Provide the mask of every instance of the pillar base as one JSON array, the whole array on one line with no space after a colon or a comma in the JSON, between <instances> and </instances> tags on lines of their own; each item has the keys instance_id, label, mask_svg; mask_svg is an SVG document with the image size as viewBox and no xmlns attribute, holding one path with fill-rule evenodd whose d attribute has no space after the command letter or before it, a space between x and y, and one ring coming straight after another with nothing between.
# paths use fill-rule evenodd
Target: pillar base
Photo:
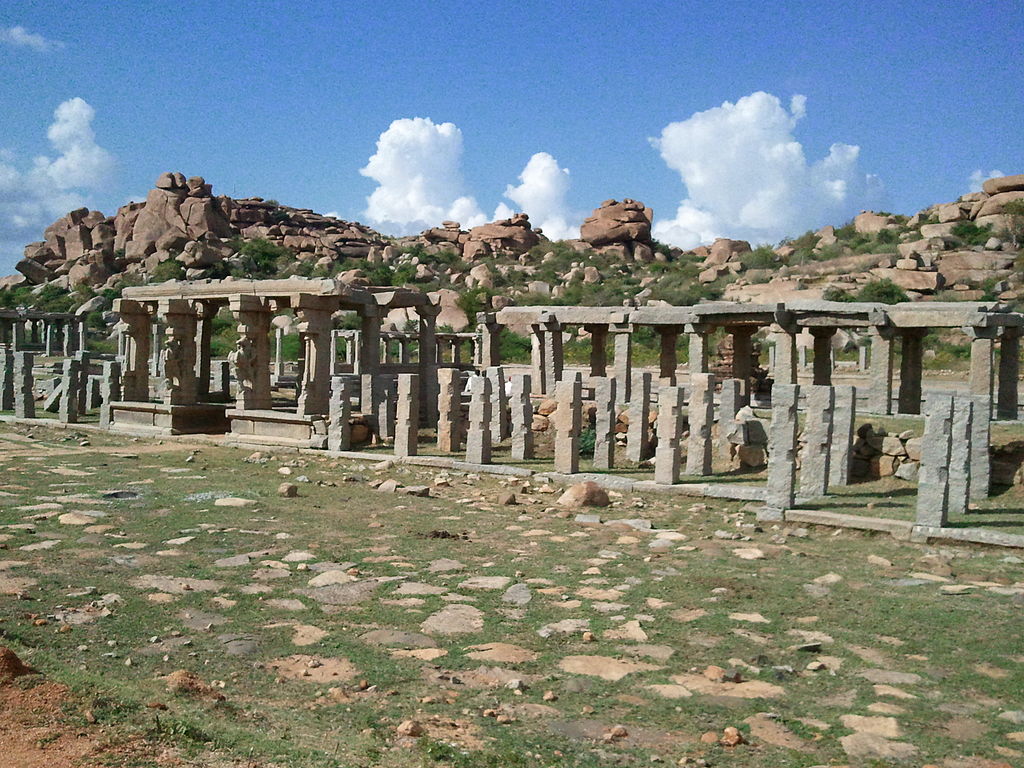
<instances>
[{"instance_id":1,"label":"pillar base","mask_svg":"<svg viewBox=\"0 0 1024 768\"><path fill-rule=\"evenodd\" d=\"M161 403L125 401L110 403L110 430L158 435L205 434L222 434L228 431L228 422L225 416L226 406L216 404L170 405Z\"/></svg>"},{"instance_id":2,"label":"pillar base","mask_svg":"<svg viewBox=\"0 0 1024 768\"><path fill-rule=\"evenodd\" d=\"M242 410L232 409L225 412L230 424L230 430L225 441L228 445L240 443L273 446L305 447L324 449L327 444L327 428L326 415L309 416L299 415L292 411L274 410Z\"/></svg>"}]
</instances>

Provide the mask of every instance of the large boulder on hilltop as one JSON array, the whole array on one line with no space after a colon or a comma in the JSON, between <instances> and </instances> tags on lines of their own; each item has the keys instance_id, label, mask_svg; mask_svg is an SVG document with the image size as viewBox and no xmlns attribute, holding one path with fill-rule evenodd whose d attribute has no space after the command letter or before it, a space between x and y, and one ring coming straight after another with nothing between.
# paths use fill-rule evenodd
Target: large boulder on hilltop
<instances>
[{"instance_id":1,"label":"large boulder on hilltop","mask_svg":"<svg viewBox=\"0 0 1024 768\"><path fill-rule=\"evenodd\" d=\"M463 249L463 258L468 261L491 254L502 254L519 255L525 253L540 242L540 237L533 230L527 214L519 213L508 219L500 220L472 228L468 233Z\"/></svg>"},{"instance_id":2,"label":"large boulder on hilltop","mask_svg":"<svg viewBox=\"0 0 1024 768\"><path fill-rule=\"evenodd\" d=\"M466 329L470 324L470 319L462 308L458 304L461 293L450 289L440 289L427 295L437 301L440 311L435 321L438 328L447 327L456 332L460 332Z\"/></svg>"},{"instance_id":3,"label":"large boulder on hilltop","mask_svg":"<svg viewBox=\"0 0 1024 768\"><path fill-rule=\"evenodd\" d=\"M987 200L982 203L980 209L975 213L975 218L979 219L986 216L990 216L1004 213L1004 206L1010 202L1024 199L1024 190L1012 190L994 194Z\"/></svg>"},{"instance_id":4,"label":"large boulder on hilltop","mask_svg":"<svg viewBox=\"0 0 1024 768\"><path fill-rule=\"evenodd\" d=\"M989 195L995 195L1006 192L1017 191L1024 191L1024 174L1013 175L988 179L982 185L982 190Z\"/></svg>"},{"instance_id":5,"label":"large boulder on hilltop","mask_svg":"<svg viewBox=\"0 0 1024 768\"><path fill-rule=\"evenodd\" d=\"M629 246L639 243L649 247L652 243L651 230L653 211L641 202L626 198L620 202L614 199L603 201L583 223L580 228L581 238L595 248L601 248L615 244L623 244Z\"/></svg>"},{"instance_id":6,"label":"large boulder on hilltop","mask_svg":"<svg viewBox=\"0 0 1024 768\"><path fill-rule=\"evenodd\" d=\"M703 263L704 268L723 265L732 262L738 262L742 254L753 251L748 241L723 238L716 238L710 247Z\"/></svg>"},{"instance_id":7,"label":"large boulder on hilltop","mask_svg":"<svg viewBox=\"0 0 1024 768\"><path fill-rule=\"evenodd\" d=\"M883 230L898 227L897 219L893 216L869 211L863 211L854 218L854 227L856 232L860 234L875 234Z\"/></svg>"}]
</instances>

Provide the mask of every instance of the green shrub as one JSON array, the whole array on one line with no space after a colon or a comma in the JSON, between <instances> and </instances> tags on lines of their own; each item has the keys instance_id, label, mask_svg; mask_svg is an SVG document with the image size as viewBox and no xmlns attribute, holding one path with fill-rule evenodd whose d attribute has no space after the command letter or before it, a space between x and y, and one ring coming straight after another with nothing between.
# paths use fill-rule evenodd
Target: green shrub
<instances>
[{"instance_id":1,"label":"green shrub","mask_svg":"<svg viewBox=\"0 0 1024 768\"><path fill-rule=\"evenodd\" d=\"M233 244L239 255L241 261L239 272L236 276L257 279L265 279L274 277L295 258L291 250L262 238L243 241L237 237Z\"/></svg>"},{"instance_id":2,"label":"green shrub","mask_svg":"<svg viewBox=\"0 0 1024 768\"><path fill-rule=\"evenodd\" d=\"M991 225L978 226L972 222L963 221L956 224L951 231L952 235L962 240L967 244L972 245L984 245L987 240L992 236L992 229Z\"/></svg>"},{"instance_id":3,"label":"green shrub","mask_svg":"<svg viewBox=\"0 0 1024 768\"><path fill-rule=\"evenodd\" d=\"M504 362L519 363L528 363L531 358L531 353L532 345L530 339L503 328L499 338L499 346L501 358Z\"/></svg>"},{"instance_id":4,"label":"green shrub","mask_svg":"<svg viewBox=\"0 0 1024 768\"><path fill-rule=\"evenodd\" d=\"M747 269L771 269L775 267L779 264L780 260L770 245L761 245L749 252L744 254L740 257L741 261Z\"/></svg>"},{"instance_id":5,"label":"green shrub","mask_svg":"<svg viewBox=\"0 0 1024 768\"><path fill-rule=\"evenodd\" d=\"M579 456L586 458L593 458L596 444L596 429L589 427L585 427L580 431L579 440Z\"/></svg>"},{"instance_id":6,"label":"green shrub","mask_svg":"<svg viewBox=\"0 0 1024 768\"><path fill-rule=\"evenodd\" d=\"M156 265L150 272L150 278L152 282L163 282L169 280L180 280L185 278L185 269L183 265L172 257Z\"/></svg>"},{"instance_id":7,"label":"green shrub","mask_svg":"<svg viewBox=\"0 0 1024 768\"><path fill-rule=\"evenodd\" d=\"M863 302L872 302L888 304L893 304L910 301L903 289L887 278L866 283L856 294L856 300Z\"/></svg>"}]
</instances>

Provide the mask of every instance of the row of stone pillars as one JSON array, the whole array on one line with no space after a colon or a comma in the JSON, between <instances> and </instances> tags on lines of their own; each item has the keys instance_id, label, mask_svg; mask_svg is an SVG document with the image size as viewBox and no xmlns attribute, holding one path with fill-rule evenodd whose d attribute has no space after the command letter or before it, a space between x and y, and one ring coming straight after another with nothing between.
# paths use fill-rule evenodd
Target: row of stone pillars
<instances>
[{"instance_id":1,"label":"row of stone pillars","mask_svg":"<svg viewBox=\"0 0 1024 768\"><path fill-rule=\"evenodd\" d=\"M62 356L67 357L86 347L86 328L83 320L75 317L47 318L16 318L0 316L0 344L16 351L40 351L47 356Z\"/></svg>"}]
</instances>

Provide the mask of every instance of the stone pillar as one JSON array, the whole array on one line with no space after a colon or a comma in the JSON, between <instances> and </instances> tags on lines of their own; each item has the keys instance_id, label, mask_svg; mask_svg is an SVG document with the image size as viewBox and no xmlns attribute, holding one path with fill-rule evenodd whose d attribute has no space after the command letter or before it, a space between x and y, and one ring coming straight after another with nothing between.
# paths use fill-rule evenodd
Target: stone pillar
<instances>
[{"instance_id":1,"label":"stone pillar","mask_svg":"<svg viewBox=\"0 0 1024 768\"><path fill-rule=\"evenodd\" d=\"M974 406L973 397L969 395L953 395L953 416L950 449L949 476L947 514L964 515L967 511L970 494L970 472L972 456L972 447Z\"/></svg>"},{"instance_id":2,"label":"stone pillar","mask_svg":"<svg viewBox=\"0 0 1024 768\"><path fill-rule=\"evenodd\" d=\"M712 427L714 420L714 400L715 376L708 373L690 373L691 387L688 412L689 418L689 436L687 450L686 475L710 475L712 471L713 448L712 437Z\"/></svg>"},{"instance_id":3,"label":"stone pillar","mask_svg":"<svg viewBox=\"0 0 1024 768\"><path fill-rule=\"evenodd\" d=\"M341 374L341 358L338 351L338 343L342 336L343 331L335 329L330 332L331 340L331 344L330 348L331 356L331 373L332 377Z\"/></svg>"},{"instance_id":4,"label":"stone pillar","mask_svg":"<svg viewBox=\"0 0 1024 768\"><path fill-rule=\"evenodd\" d=\"M158 322L151 323L151 331L152 337L150 347L150 377L158 379L163 377L162 362L162 358L164 335L164 327Z\"/></svg>"},{"instance_id":5,"label":"stone pillar","mask_svg":"<svg viewBox=\"0 0 1024 768\"><path fill-rule=\"evenodd\" d=\"M566 474L574 474L579 472L579 444L581 428L582 388L580 375L577 373L555 384L555 398L558 407L554 413L555 442L554 447L554 471Z\"/></svg>"},{"instance_id":6,"label":"stone pillar","mask_svg":"<svg viewBox=\"0 0 1024 768\"><path fill-rule=\"evenodd\" d=\"M61 332L62 336L62 351L64 356L70 356L75 350L76 337L72 323L67 320L62 326Z\"/></svg>"},{"instance_id":7,"label":"stone pillar","mask_svg":"<svg viewBox=\"0 0 1024 768\"><path fill-rule=\"evenodd\" d=\"M667 485L677 484L680 478L683 423L683 412L685 405L685 393L682 387L674 386L662 386L659 391L659 401L657 423L657 434L658 440L655 458L655 482Z\"/></svg>"},{"instance_id":8,"label":"stone pillar","mask_svg":"<svg viewBox=\"0 0 1024 768\"><path fill-rule=\"evenodd\" d=\"M34 379L33 375L34 357L30 352L19 351L14 353L14 410L16 418L35 418Z\"/></svg>"},{"instance_id":9,"label":"stone pillar","mask_svg":"<svg viewBox=\"0 0 1024 768\"><path fill-rule=\"evenodd\" d=\"M197 320L196 308L192 301L181 299L160 299L158 306L158 316L166 328L166 337L163 349L160 354L161 367L165 381L162 398L165 405L192 405L197 403L196 360L196 347L195 343Z\"/></svg>"},{"instance_id":10,"label":"stone pillar","mask_svg":"<svg viewBox=\"0 0 1024 768\"><path fill-rule=\"evenodd\" d=\"M209 400L210 390L211 362L211 345L213 320L218 310L217 306L207 302L196 302L197 314L197 330L195 338L195 356L196 402L205 402Z\"/></svg>"},{"instance_id":11,"label":"stone pillar","mask_svg":"<svg viewBox=\"0 0 1024 768\"><path fill-rule=\"evenodd\" d=\"M835 386L834 391L834 403L828 484L832 486L846 486L850 484L851 478L852 448L855 435L856 411L856 388L852 386Z\"/></svg>"},{"instance_id":12,"label":"stone pillar","mask_svg":"<svg viewBox=\"0 0 1024 768\"><path fill-rule=\"evenodd\" d=\"M491 464L491 408L492 396L490 382L485 376L473 375L469 379L470 399L467 439L466 462L478 464Z\"/></svg>"},{"instance_id":13,"label":"stone pillar","mask_svg":"<svg viewBox=\"0 0 1024 768\"><path fill-rule=\"evenodd\" d=\"M689 358L688 367L691 377L696 373L706 373L708 369L709 347L710 327L704 324L686 324L685 329L689 336Z\"/></svg>"},{"instance_id":14,"label":"stone pillar","mask_svg":"<svg viewBox=\"0 0 1024 768\"><path fill-rule=\"evenodd\" d=\"M56 321L44 321L45 354L49 357L56 356L57 354Z\"/></svg>"},{"instance_id":15,"label":"stone pillar","mask_svg":"<svg viewBox=\"0 0 1024 768\"><path fill-rule=\"evenodd\" d=\"M372 374L363 374L359 377L360 391L359 403L361 414L367 419L374 434L379 436L378 420L380 401L383 396L380 390L380 376Z\"/></svg>"},{"instance_id":16,"label":"stone pillar","mask_svg":"<svg viewBox=\"0 0 1024 768\"><path fill-rule=\"evenodd\" d=\"M1009 419L1014 420L1018 419L1019 399L1020 349L1020 340L1022 329L1017 327L1005 327L1000 337L1000 347L998 376L997 417L1001 419Z\"/></svg>"},{"instance_id":17,"label":"stone pillar","mask_svg":"<svg viewBox=\"0 0 1024 768\"><path fill-rule=\"evenodd\" d=\"M544 370L546 377L544 384L545 392L554 393L556 383L563 379L563 349L562 326L557 320L549 320L546 324L546 332L544 338Z\"/></svg>"},{"instance_id":18,"label":"stone pillar","mask_svg":"<svg viewBox=\"0 0 1024 768\"><path fill-rule=\"evenodd\" d=\"M425 304L417 307L418 323L418 369L420 385L420 393L421 415L425 424L435 423L438 416L438 404L439 378L436 333L436 319L441 310L438 304Z\"/></svg>"},{"instance_id":19,"label":"stone pillar","mask_svg":"<svg viewBox=\"0 0 1024 768\"><path fill-rule=\"evenodd\" d=\"M485 375L491 380L492 400L492 439L496 442L501 442L509 438L511 434L510 423L510 415L508 405L508 398L504 368L500 366L486 367Z\"/></svg>"},{"instance_id":20,"label":"stone pillar","mask_svg":"<svg viewBox=\"0 0 1024 768\"><path fill-rule=\"evenodd\" d=\"M223 394L224 399L230 399L230 385L231 367L229 361L225 360L211 361L213 379L217 386L216 391Z\"/></svg>"},{"instance_id":21,"label":"stone pillar","mask_svg":"<svg viewBox=\"0 0 1024 768\"><path fill-rule=\"evenodd\" d=\"M951 455L953 426L953 397L947 393L931 393L925 405L925 425L919 474L916 520L916 525L930 527L942 527L946 525L948 512L949 468Z\"/></svg>"},{"instance_id":22,"label":"stone pillar","mask_svg":"<svg viewBox=\"0 0 1024 768\"><path fill-rule=\"evenodd\" d=\"M999 328L982 328L966 327L962 328L971 341L971 351L969 381L969 390L972 394L991 397L993 393L994 351Z\"/></svg>"},{"instance_id":23,"label":"stone pillar","mask_svg":"<svg viewBox=\"0 0 1024 768\"><path fill-rule=\"evenodd\" d=\"M758 519L763 520L783 520L785 510L792 508L795 502L798 415L799 386L794 384L774 384L772 396L772 416L769 428L769 458L768 463L766 504Z\"/></svg>"},{"instance_id":24,"label":"stone pillar","mask_svg":"<svg viewBox=\"0 0 1024 768\"><path fill-rule=\"evenodd\" d=\"M272 408L270 368L270 341L271 311L265 300L249 294L232 297L230 305L231 312L238 321L238 338L235 349L229 356L236 384L235 404L238 410L260 410Z\"/></svg>"},{"instance_id":25,"label":"stone pillar","mask_svg":"<svg viewBox=\"0 0 1024 768\"><path fill-rule=\"evenodd\" d=\"M300 383L301 389L297 401L297 414L304 416L327 415L329 408L331 371L332 365L332 312L331 297L300 295L295 307L301 355L304 361Z\"/></svg>"},{"instance_id":26,"label":"stone pillar","mask_svg":"<svg viewBox=\"0 0 1024 768\"><path fill-rule=\"evenodd\" d=\"M632 341L632 327L628 324L616 324L612 330L614 351L613 364L614 375L617 381L617 394L619 398L619 403L631 403L633 395L632 388L633 380L631 339Z\"/></svg>"},{"instance_id":27,"label":"stone pillar","mask_svg":"<svg viewBox=\"0 0 1024 768\"><path fill-rule=\"evenodd\" d=\"M101 428L109 428L111 424L111 403L121 401L121 363L117 361L105 361L102 365L102 373L100 389L101 401L99 419Z\"/></svg>"},{"instance_id":28,"label":"stone pillar","mask_svg":"<svg viewBox=\"0 0 1024 768\"><path fill-rule=\"evenodd\" d=\"M16 351L20 351L24 350L25 344L25 328L24 319L18 318L13 321L13 349Z\"/></svg>"},{"instance_id":29,"label":"stone pillar","mask_svg":"<svg viewBox=\"0 0 1024 768\"><path fill-rule=\"evenodd\" d=\"M396 457L403 457L416 456L418 439L420 409L419 402L420 385L417 374L399 374L397 381L397 402L396 425L394 444L394 453Z\"/></svg>"},{"instance_id":30,"label":"stone pillar","mask_svg":"<svg viewBox=\"0 0 1024 768\"><path fill-rule=\"evenodd\" d=\"M399 362L403 365L409 365L411 362L411 340L408 336L404 336L399 339Z\"/></svg>"},{"instance_id":31,"label":"stone pillar","mask_svg":"<svg viewBox=\"0 0 1024 768\"><path fill-rule=\"evenodd\" d=\"M830 327L816 327L811 329L811 334L813 338L813 350L814 354L813 367L813 384L819 386L830 386L832 382L833 359L832 348L832 340L836 332L836 328Z\"/></svg>"},{"instance_id":32,"label":"stone pillar","mask_svg":"<svg viewBox=\"0 0 1024 768\"><path fill-rule=\"evenodd\" d=\"M81 350L73 354L74 358L78 363L75 387L77 394L77 411L80 415L85 413L89 408L89 386L88 386L90 362L90 353Z\"/></svg>"},{"instance_id":33,"label":"stone pillar","mask_svg":"<svg viewBox=\"0 0 1024 768\"><path fill-rule=\"evenodd\" d=\"M676 386L676 371L678 366L677 345L680 328L676 326L654 326L659 336L659 372L660 380L663 386Z\"/></svg>"},{"instance_id":34,"label":"stone pillar","mask_svg":"<svg viewBox=\"0 0 1024 768\"><path fill-rule=\"evenodd\" d=\"M733 455L733 444L729 438L738 411L742 404L742 398L743 382L736 378L723 380L720 389L720 399L718 421L718 433L719 455L724 462L731 462Z\"/></svg>"},{"instance_id":35,"label":"stone pillar","mask_svg":"<svg viewBox=\"0 0 1024 768\"><path fill-rule=\"evenodd\" d=\"M772 324L769 330L769 338L774 344L774 363L771 370L773 382L773 387L780 384L784 385L797 384L797 370L796 335L780 325Z\"/></svg>"},{"instance_id":36,"label":"stone pillar","mask_svg":"<svg viewBox=\"0 0 1024 768\"><path fill-rule=\"evenodd\" d=\"M359 337L358 367L354 369L354 373L361 374L376 374L380 367L380 354L381 308L375 305L367 305L362 307L360 317L361 325Z\"/></svg>"},{"instance_id":37,"label":"stone pillar","mask_svg":"<svg viewBox=\"0 0 1024 768\"><path fill-rule=\"evenodd\" d=\"M893 333L892 329L873 326L870 331L870 365L869 370L871 385L868 394L867 412L883 415L888 415L892 413L893 372L894 366Z\"/></svg>"},{"instance_id":38,"label":"stone pillar","mask_svg":"<svg viewBox=\"0 0 1024 768\"><path fill-rule=\"evenodd\" d=\"M650 372L634 372L631 389L631 399L628 412L629 417L626 452L628 460L638 463L650 457L649 423L651 400L652 378Z\"/></svg>"},{"instance_id":39,"label":"stone pillar","mask_svg":"<svg viewBox=\"0 0 1024 768\"><path fill-rule=\"evenodd\" d=\"M900 384L898 396L898 414L919 414L921 409L923 366L923 348L922 341L927 329L906 329L901 331L901 351Z\"/></svg>"},{"instance_id":40,"label":"stone pillar","mask_svg":"<svg viewBox=\"0 0 1024 768\"><path fill-rule=\"evenodd\" d=\"M348 379L341 376L334 376L331 380L331 389L328 416L328 432L327 443L329 451L343 451L351 449L351 386Z\"/></svg>"},{"instance_id":41,"label":"stone pillar","mask_svg":"<svg viewBox=\"0 0 1024 768\"><path fill-rule=\"evenodd\" d=\"M149 367L152 319L146 306L136 301L121 299L116 301L114 309L118 313L124 328L123 387L122 395L127 402L145 402L149 400Z\"/></svg>"},{"instance_id":42,"label":"stone pillar","mask_svg":"<svg viewBox=\"0 0 1024 768\"><path fill-rule=\"evenodd\" d=\"M544 387L547 379L544 354L545 344L545 326L535 323L531 328L531 378L534 389L532 394L537 397L546 394Z\"/></svg>"},{"instance_id":43,"label":"stone pillar","mask_svg":"<svg viewBox=\"0 0 1024 768\"><path fill-rule=\"evenodd\" d=\"M283 327L278 326L274 326L275 341L274 342L274 358L273 367L272 382L275 386L282 380L285 370L283 355L283 347L284 331Z\"/></svg>"},{"instance_id":44,"label":"stone pillar","mask_svg":"<svg viewBox=\"0 0 1024 768\"><path fill-rule=\"evenodd\" d=\"M604 324L590 324L583 327L590 335L591 346L590 357L590 377L605 377L607 373L607 350L608 326Z\"/></svg>"},{"instance_id":45,"label":"stone pillar","mask_svg":"<svg viewBox=\"0 0 1024 768\"><path fill-rule=\"evenodd\" d=\"M377 428L377 434L382 442L390 441L394 439L396 431L397 407L397 381L389 374L379 374L375 377L374 390L376 401L375 417Z\"/></svg>"},{"instance_id":46,"label":"stone pillar","mask_svg":"<svg viewBox=\"0 0 1024 768\"><path fill-rule=\"evenodd\" d=\"M532 429L533 411L530 395L532 387L529 373L511 376L510 408L511 412L511 459L521 461L534 458L534 442Z\"/></svg>"},{"instance_id":47,"label":"stone pillar","mask_svg":"<svg viewBox=\"0 0 1024 768\"><path fill-rule=\"evenodd\" d=\"M78 422L79 410L79 394L81 374L81 363L74 359L64 359L62 366L62 372L59 385L61 389L58 407L58 421L66 424Z\"/></svg>"},{"instance_id":48,"label":"stone pillar","mask_svg":"<svg viewBox=\"0 0 1024 768\"><path fill-rule=\"evenodd\" d=\"M14 358L15 354L13 350L7 347L0 347L0 411L9 411L14 409L14 393L15 389L14 370Z\"/></svg>"},{"instance_id":49,"label":"stone pillar","mask_svg":"<svg viewBox=\"0 0 1024 768\"><path fill-rule=\"evenodd\" d=\"M757 329L750 326L732 326L728 330L732 338L733 357L732 366L732 378L741 381L740 399L738 403L740 407L749 404L751 392L751 381L755 364L752 338Z\"/></svg>"},{"instance_id":50,"label":"stone pillar","mask_svg":"<svg viewBox=\"0 0 1024 768\"><path fill-rule=\"evenodd\" d=\"M88 334L86 325L83 318L76 318L74 321L77 338L77 350L87 350L87 342Z\"/></svg>"},{"instance_id":51,"label":"stone pillar","mask_svg":"<svg viewBox=\"0 0 1024 768\"><path fill-rule=\"evenodd\" d=\"M982 500L988 497L990 491L991 475L991 466L990 453L992 402L989 397L973 395L972 399L973 403L971 431L971 454L969 478L969 496L971 500Z\"/></svg>"},{"instance_id":52,"label":"stone pillar","mask_svg":"<svg viewBox=\"0 0 1024 768\"><path fill-rule=\"evenodd\" d=\"M830 475L830 448L833 437L833 413L835 405L835 393L832 387L827 385L815 385L806 389L806 418L803 432L804 442L800 473L800 494L805 497L815 499L827 495Z\"/></svg>"},{"instance_id":53,"label":"stone pillar","mask_svg":"<svg viewBox=\"0 0 1024 768\"><path fill-rule=\"evenodd\" d=\"M858 372L866 372L868 369L868 347L867 343L858 343Z\"/></svg>"},{"instance_id":54,"label":"stone pillar","mask_svg":"<svg viewBox=\"0 0 1024 768\"><path fill-rule=\"evenodd\" d=\"M478 364L480 368L487 368L501 365L500 342L502 327L496 322L493 313L481 313L477 316L480 321L478 325L479 345L479 359Z\"/></svg>"},{"instance_id":55,"label":"stone pillar","mask_svg":"<svg viewBox=\"0 0 1024 768\"><path fill-rule=\"evenodd\" d=\"M593 381L596 407L595 418L595 443L593 464L595 469L612 469L615 465L615 458L617 411L617 399L616 395L617 381L614 377L599 377Z\"/></svg>"},{"instance_id":56,"label":"stone pillar","mask_svg":"<svg viewBox=\"0 0 1024 768\"><path fill-rule=\"evenodd\" d=\"M461 406L461 381L460 372L453 368L441 368L437 371L439 383L437 431L437 446L440 451L448 453L458 452L461 447L464 430Z\"/></svg>"}]
</instances>

